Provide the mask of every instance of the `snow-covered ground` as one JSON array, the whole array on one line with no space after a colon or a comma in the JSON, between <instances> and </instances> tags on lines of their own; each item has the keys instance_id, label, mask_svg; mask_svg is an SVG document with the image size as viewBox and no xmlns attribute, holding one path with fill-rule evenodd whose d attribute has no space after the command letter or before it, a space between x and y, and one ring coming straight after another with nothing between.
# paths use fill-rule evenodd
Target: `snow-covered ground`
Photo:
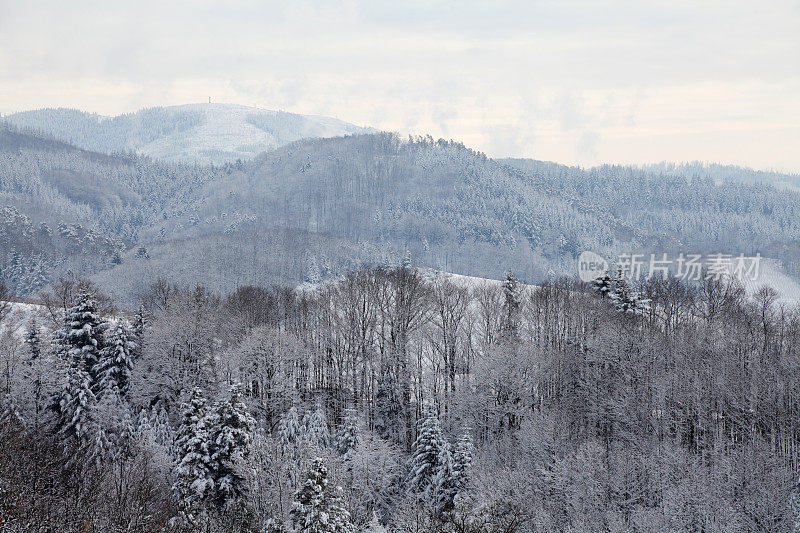
<instances>
[{"instance_id":1,"label":"snow-covered ground","mask_svg":"<svg viewBox=\"0 0 800 533\"><path fill-rule=\"evenodd\" d=\"M775 259L762 258L760 265L758 277L754 280L750 279L743 280L743 284L748 295L752 296L762 286L770 286L779 292L778 303L789 305L800 305L800 283L783 271L779 263ZM427 268L419 271L426 280L433 281L439 279L446 279L462 286L472 289L487 285L500 286L503 280L464 275ZM322 288L338 282L338 280L330 279L317 284L306 282L298 286L296 290L301 293L311 294L318 291ZM527 290L534 289L536 285L519 284Z\"/></svg>"},{"instance_id":2,"label":"snow-covered ground","mask_svg":"<svg viewBox=\"0 0 800 533\"><path fill-rule=\"evenodd\" d=\"M761 260L759 276L754 280L744 279L743 283L748 294L752 295L760 288L765 285L770 286L779 292L779 302L789 305L795 305L800 304L800 284L796 280L785 273L776 260L766 258Z\"/></svg>"},{"instance_id":3,"label":"snow-covered ground","mask_svg":"<svg viewBox=\"0 0 800 533\"><path fill-rule=\"evenodd\" d=\"M0 324L0 337L10 332L20 338L23 338L24 334L31 319L35 316L40 328L42 328L47 324L44 319L46 311L42 305L18 302L9 302L9 308L5 317Z\"/></svg>"},{"instance_id":4,"label":"snow-covered ground","mask_svg":"<svg viewBox=\"0 0 800 533\"><path fill-rule=\"evenodd\" d=\"M420 268L419 271L424 280L433 281L445 279L451 281L456 284L470 289L474 289L486 285L501 286L502 280L457 274L430 268ZM304 282L296 287L297 292L309 295L314 293L325 287L336 284L340 280L334 279L330 279L317 283ZM520 286L524 288L532 288L537 286L520 283Z\"/></svg>"}]
</instances>

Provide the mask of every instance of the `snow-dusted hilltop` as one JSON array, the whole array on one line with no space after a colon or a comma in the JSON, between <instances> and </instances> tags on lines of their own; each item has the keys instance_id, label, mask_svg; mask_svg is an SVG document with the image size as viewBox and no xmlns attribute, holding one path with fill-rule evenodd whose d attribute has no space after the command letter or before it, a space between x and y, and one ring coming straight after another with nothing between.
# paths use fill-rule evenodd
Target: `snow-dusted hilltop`
<instances>
[{"instance_id":1,"label":"snow-dusted hilltop","mask_svg":"<svg viewBox=\"0 0 800 533\"><path fill-rule=\"evenodd\" d=\"M130 114L108 117L70 109L45 109L22 112L3 118L16 126L36 129L85 149L104 152L119 151L134 151L157 158L177 162L222 164L240 159L248 159L259 153L305 138L324 138L375 131L329 117L288 113L232 104L203 103L145 109Z\"/></svg>"}]
</instances>

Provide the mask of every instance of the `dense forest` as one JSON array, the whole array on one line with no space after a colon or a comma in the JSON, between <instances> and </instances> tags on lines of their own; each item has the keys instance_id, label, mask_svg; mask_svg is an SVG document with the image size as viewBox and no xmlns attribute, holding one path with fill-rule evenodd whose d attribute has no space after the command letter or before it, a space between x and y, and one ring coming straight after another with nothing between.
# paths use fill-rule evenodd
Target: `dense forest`
<instances>
[{"instance_id":1,"label":"dense forest","mask_svg":"<svg viewBox=\"0 0 800 533\"><path fill-rule=\"evenodd\" d=\"M167 163L131 153L104 154L89 152L30 131L0 125L0 201L6 206L0 215L0 278L19 295L34 295L52 281L71 272L89 276L124 307L132 307L153 278L166 277L185 285L197 282L226 293L242 285L294 284L336 278L365 266L397 267L410 257L415 266L497 279L510 267L525 281L537 282L549 275L573 274L576 255L587 249L612 258L621 253L741 253L773 258L790 274L800 274L799 192L779 186L778 177L767 173L761 182L745 169L689 166L654 169L614 166L583 169L529 160L493 160L458 143L428 137L407 139L385 133L298 141L248 160L216 166ZM788 184L793 176L783 176L781 183Z\"/></svg>"},{"instance_id":2,"label":"dense forest","mask_svg":"<svg viewBox=\"0 0 800 533\"><path fill-rule=\"evenodd\" d=\"M123 312L90 281L62 278L43 294L43 305L4 304L2 311L0 453L0 524L4 531L225 531L272 532L287 531L510 532L591 531L794 531L797 515L800 314L778 303L775 291L766 287L750 298L736 282L709 277L692 284L654 277L634 286L613 276L590 286L565 277L527 287L509 271L502 282L464 283L460 278L423 276L416 268L404 267L353 270L340 280L301 289L243 286L229 294L159 278L142 293L137 313Z\"/></svg>"},{"instance_id":3,"label":"dense forest","mask_svg":"<svg viewBox=\"0 0 800 533\"><path fill-rule=\"evenodd\" d=\"M378 133L290 141L308 126L294 114L242 115L244 123L284 145L256 156L215 165L167 162L131 151L139 144L208 127L206 118L157 109L109 120L50 111L28 117L70 129L77 139L0 123L0 450L0 531L361 532L795 531L798 527L798 346L800 315L776 290L709 274L695 281L656 276L630 280L612 272L591 285L576 281L575 257L585 249L613 258L620 253L762 254L790 274L800 274L800 199L795 176L700 164L579 168L532 160L495 160L455 142Z\"/></svg>"}]
</instances>

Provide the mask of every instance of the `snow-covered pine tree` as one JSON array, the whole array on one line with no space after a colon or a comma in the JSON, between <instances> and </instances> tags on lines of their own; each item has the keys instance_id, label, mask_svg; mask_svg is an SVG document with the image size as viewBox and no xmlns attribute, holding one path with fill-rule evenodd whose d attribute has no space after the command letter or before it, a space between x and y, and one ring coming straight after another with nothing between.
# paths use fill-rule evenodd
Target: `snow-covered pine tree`
<instances>
[{"instance_id":1,"label":"snow-covered pine tree","mask_svg":"<svg viewBox=\"0 0 800 533\"><path fill-rule=\"evenodd\" d=\"M599 294L602 298L606 298L613 290L614 281L607 271L605 274L592 281L591 283L593 290Z\"/></svg>"},{"instance_id":2,"label":"snow-covered pine tree","mask_svg":"<svg viewBox=\"0 0 800 533\"><path fill-rule=\"evenodd\" d=\"M451 511L454 506L455 498L457 495L456 480L457 481L453 465L453 459L449 444L450 443L444 442L444 446L440 448L438 456L439 467L432 485L430 492L430 497L433 502L434 511L439 514Z\"/></svg>"},{"instance_id":3,"label":"snow-covered pine tree","mask_svg":"<svg viewBox=\"0 0 800 533\"><path fill-rule=\"evenodd\" d=\"M318 448L328 448L331 444L331 437L324 408L319 401L313 413L308 414L305 421L305 441Z\"/></svg>"},{"instance_id":4,"label":"snow-covered pine tree","mask_svg":"<svg viewBox=\"0 0 800 533\"><path fill-rule=\"evenodd\" d=\"M318 284L322 282L322 276L318 265L315 256L311 255L308 260L307 269L306 282L313 284Z\"/></svg>"},{"instance_id":5,"label":"snow-covered pine tree","mask_svg":"<svg viewBox=\"0 0 800 533\"><path fill-rule=\"evenodd\" d=\"M163 406L154 406L152 410L151 423L155 436L157 442L163 446L172 449L176 438L175 433L169 421L168 414Z\"/></svg>"},{"instance_id":6,"label":"snow-covered pine tree","mask_svg":"<svg viewBox=\"0 0 800 533\"><path fill-rule=\"evenodd\" d=\"M93 410L97 401L92 388L93 381L90 375L85 369L78 356L69 366L67 380L62 390L55 395L53 405L55 416L54 424L56 432L63 437L75 437L80 444L84 444L92 437L93 429Z\"/></svg>"},{"instance_id":7,"label":"snow-covered pine tree","mask_svg":"<svg viewBox=\"0 0 800 533\"><path fill-rule=\"evenodd\" d=\"M118 418L119 423L118 428L118 438L117 442L118 448L123 453L128 453L132 448L136 438L136 432L135 425L132 414L127 404L123 403L123 408L121 412L122 417Z\"/></svg>"},{"instance_id":8,"label":"snow-covered pine tree","mask_svg":"<svg viewBox=\"0 0 800 533\"><path fill-rule=\"evenodd\" d=\"M364 533L387 533L387 529L381 524L376 513L374 511L370 522L366 525L364 529Z\"/></svg>"},{"instance_id":9,"label":"snow-covered pine tree","mask_svg":"<svg viewBox=\"0 0 800 533\"><path fill-rule=\"evenodd\" d=\"M95 384L97 377L97 365L103 345L103 334L107 325L98 317L96 304L87 293L81 293L78 297L74 306L67 311L64 318L64 326L56 335L57 348L60 354L69 362L80 366L89 376L91 385Z\"/></svg>"},{"instance_id":10,"label":"snow-covered pine tree","mask_svg":"<svg viewBox=\"0 0 800 533\"><path fill-rule=\"evenodd\" d=\"M451 511L468 489L473 449L472 441L468 433L464 433L458 441L451 455L446 448L440 452L440 459L443 466L438 473L436 483L436 512L443 513Z\"/></svg>"},{"instance_id":11,"label":"snow-covered pine tree","mask_svg":"<svg viewBox=\"0 0 800 533\"><path fill-rule=\"evenodd\" d=\"M41 348L40 329L34 315L29 322L25 334L25 341L29 351L31 362L39 358L41 354Z\"/></svg>"},{"instance_id":12,"label":"snow-covered pine tree","mask_svg":"<svg viewBox=\"0 0 800 533\"><path fill-rule=\"evenodd\" d=\"M344 420L340 430L337 436L337 440L336 445L338 453L347 461L351 453L357 447L360 437L360 422L355 409L347 409Z\"/></svg>"},{"instance_id":13,"label":"snow-covered pine tree","mask_svg":"<svg viewBox=\"0 0 800 533\"><path fill-rule=\"evenodd\" d=\"M640 293L632 289L630 285L620 272L614 280L614 288L609 294L609 298L613 303L617 310L626 314L641 314L649 309L649 300L642 297Z\"/></svg>"},{"instance_id":14,"label":"snow-covered pine tree","mask_svg":"<svg viewBox=\"0 0 800 533\"><path fill-rule=\"evenodd\" d=\"M120 396L117 388L111 388L106 390L93 409L92 418L95 427L94 446L94 456L99 461L115 460L129 452L134 431L128 408Z\"/></svg>"},{"instance_id":15,"label":"snow-covered pine tree","mask_svg":"<svg viewBox=\"0 0 800 533\"><path fill-rule=\"evenodd\" d=\"M132 334L135 345L132 355L134 362L141 357L144 344L145 330L147 326L144 305L140 305L135 315L132 325Z\"/></svg>"},{"instance_id":16,"label":"snow-covered pine tree","mask_svg":"<svg viewBox=\"0 0 800 533\"><path fill-rule=\"evenodd\" d=\"M170 472L174 470L176 449L172 435L172 429L161 420L157 410L153 409L142 409L139 414L137 423L133 425L131 443L135 444L136 448L145 451L151 459L152 463L160 474L166 477L170 477Z\"/></svg>"},{"instance_id":17,"label":"snow-covered pine tree","mask_svg":"<svg viewBox=\"0 0 800 533\"><path fill-rule=\"evenodd\" d=\"M39 429L43 414L47 411L49 407L53 407L68 366L64 361L55 356L48 350L43 350L40 329L34 316L28 324L25 334L25 342L28 354L22 367L22 379L23 389L19 395L24 401L23 405L25 414L34 429Z\"/></svg>"},{"instance_id":18,"label":"snow-covered pine tree","mask_svg":"<svg viewBox=\"0 0 800 533\"><path fill-rule=\"evenodd\" d=\"M31 267L27 277L25 286L22 291L24 294L33 294L48 285L47 266L45 256L41 255L31 259Z\"/></svg>"},{"instance_id":19,"label":"snow-covered pine tree","mask_svg":"<svg viewBox=\"0 0 800 533\"><path fill-rule=\"evenodd\" d=\"M225 505L235 502L244 491L244 479L237 470L237 463L248 454L255 422L242 401L239 385L233 385L229 391L229 400L215 404L212 413L209 413L207 425L211 436L211 458L214 469L213 474L216 491L216 499L218 504Z\"/></svg>"},{"instance_id":20,"label":"snow-covered pine tree","mask_svg":"<svg viewBox=\"0 0 800 533\"><path fill-rule=\"evenodd\" d=\"M118 323L111 328L106 340L98 362L96 394L100 399L106 391L116 389L120 397L124 398L128 393L131 372L133 367L133 353L135 349L135 343L131 340L132 334L124 323Z\"/></svg>"},{"instance_id":21,"label":"snow-covered pine tree","mask_svg":"<svg viewBox=\"0 0 800 533\"><path fill-rule=\"evenodd\" d=\"M195 388L188 404L182 404L182 420L178 432L176 442L178 461L174 472L177 479L173 487L179 498L180 518L187 524L196 525L205 503L213 493L215 487L213 477L214 467L210 451L209 433L206 425L207 417L206 409L207 401L204 397L201 389Z\"/></svg>"},{"instance_id":22,"label":"snow-covered pine tree","mask_svg":"<svg viewBox=\"0 0 800 533\"><path fill-rule=\"evenodd\" d=\"M299 418L298 412L296 407L292 407L281 419L278 429L278 437L283 453L297 458L298 448L303 438L304 431Z\"/></svg>"},{"instance_id":23,"label":"snow-covered pine tree","mask_svg":"<svg viewBox=\"0 0 800 533\"><path fill-rule=\"evenodd\" d=\"M453 474L457 481L455 485L460 495L469 489L473 458L474 446L470 434L466 431L460 438L457 443L453 455Z\"/></svg>"},{"instance_id":24,"label":"snow-covered pine tree","mask_svg":"<svg viewBox=\"0 0 800 533\"><path fill-rule=\"evenodd\" d=\"M137 433L141 435L145 435L154 436L153 427L150 420L150 412L147 408L142 408L139 412L137 419L135 428Z\"/></svg>"},{"instance_id":25,"label":"snow-covered pine tree","mask_svg":"<svg viewBox=\"0 0 800 533\"><path fill-rule=\"evenodd\" d=\"M503 335L507 337L516 337L518 332L519 320L519 316L521 305L521 299L519 282L515 274L511 270L507 270L502 286L504 296L503 307L503 314L501 326Z\"/></svg>"},{"instance_id":26,"label":"snow-covered pine tree","mask_svg":"<svg viewBox=\"0 0 800 533\"><path fill-rule=\"evenodd\" d=\"M350 520L349 512L345 510L341 503L340 488L333 489L329 488L328 471L322 458L317 458L312 461L304 483L295 493L295 497L290 515L295 531L306 533L354 533L355 529Z\"/></svg>"},{"instance_id":27,"label":"snow-covered pine tree","mask_svg":"<svg viewBox=\"0 0 800 533\"><path fill-rule=\"evenodd\" d=\"M447 459L449 452L446 440L444 439L435 404L431 401L426 401L423 406L423 415L418 424L418 435L413 445L409 471L408 488L418 495L423 496L431 503L433 503L436 480L441 470L447 466Z\"/></svg>"},{"instance_id":28,"label":"snow-covered pine tree","mask_svg":"<svg viewBox=\"0 0 800 533\"><path fill-rule=\"evenodd\" d=\"M175 439L174 433L165 410L156 406L150 409L142 409L139 414L135 429L138 434L149 439L168 450L172 453L174 451Z\"/></svg>"}]
</instances>

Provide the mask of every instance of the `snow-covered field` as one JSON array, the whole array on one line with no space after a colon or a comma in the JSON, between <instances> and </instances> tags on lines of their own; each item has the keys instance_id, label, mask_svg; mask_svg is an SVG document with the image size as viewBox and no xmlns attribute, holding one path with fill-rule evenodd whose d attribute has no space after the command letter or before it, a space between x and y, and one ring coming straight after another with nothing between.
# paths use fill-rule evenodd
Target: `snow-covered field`
<instances>
[{"instance_id":1,"label":"snow-covered field","mask_svg":"<svg viewBox=\"0 0 800 533\"><path fill-rule=\"evenodd\" d=\"M219 164L239 158L246 160L261 152L304 138L315 137L333 137L372 131L331 117L291 114L240 105L228 104L205 103L176 106L166 108L178 111L199 112L204 114L204 123L184 131L164 136L137 149L141 153L157 158L175 161ZM260 128L248 121L253 118L270 127Z\"/></svg>"},{"instance_id":2,"label":"snow-covered field","mask_svg":"<svg viewBox=\"0 0 800 533\"><path fill-rule=\"evenodd\" d=\"M748 294L752 295L760 288L765 285L770 286L779 292L779 302L789 305L795 305L800 304L800 284L793 278L786 274L775 260L762 258L759 275L756 280L749 280L745 279L743 283Z\"/></svg>"},{"instance_id":3,"label":"snow-covered field","mask_svg":"<svg viewBox=\"0 0 800 533\"><path fill-rule=\"evenodd\" d=\"M776 260L767 258L761 259L759 275L756 280L746 279L742 281L748 295L752 296L758 289L765 285L773 288L779 292L778 302L789 306L800 305L800 283L784 272ZM495 279L471 276L447 272L434 269L427 268L419 270L423 277L430 282L439 279L445 279L470 289L474 289L487 285L499 287L503 281ZM335 279L315 284L306 282L298 286L296 290L301 293L311 294L328 285L338 283ZM534 289L536 285L519 284L526 290Z\"/></svg>"}]
</instances>

